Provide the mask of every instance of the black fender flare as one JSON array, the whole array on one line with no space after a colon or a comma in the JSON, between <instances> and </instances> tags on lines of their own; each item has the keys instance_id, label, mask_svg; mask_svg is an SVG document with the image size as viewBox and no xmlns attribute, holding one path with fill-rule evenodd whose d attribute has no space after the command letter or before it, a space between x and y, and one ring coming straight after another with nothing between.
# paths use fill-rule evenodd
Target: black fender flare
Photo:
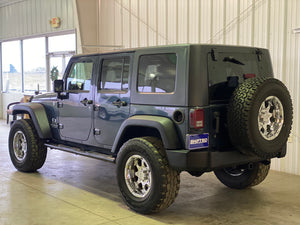
<instances>
[{"instance_id":1,"label":"black fender flare","mask_svg":"<svg viewBox=\"0 0 300 225\"><path fill-rule=\"evenodd\" d=\"M159 133L161 137L163 144L166 149L179 149L183 146L182 145L179 140L175 125L174 124L172 120L168 118L159 116L141 115L137 115L129 118L123 122L116 136L112 149L112 153L117 153L118 149L121 147L122 143L122 140L121 142L123 136L126 132L127 128L132 127L147 127L156 129Z\"/></svg>"},{"instance_id":2,"label":"black fender flare","mask_svg":"<svg viewBox=\"0 0 300 225\"><path fill-rule=\"evenodd\" d=\"M35 103L29 102L31 103L23 103L15 105L13 108L12 114L14 115L19 114L29 114L36 129L39 138L44 139L51 139L52 137L51 129L49 123L47 116L46 111L43 105L39 103Z\"/></svg>"}]
</instances>

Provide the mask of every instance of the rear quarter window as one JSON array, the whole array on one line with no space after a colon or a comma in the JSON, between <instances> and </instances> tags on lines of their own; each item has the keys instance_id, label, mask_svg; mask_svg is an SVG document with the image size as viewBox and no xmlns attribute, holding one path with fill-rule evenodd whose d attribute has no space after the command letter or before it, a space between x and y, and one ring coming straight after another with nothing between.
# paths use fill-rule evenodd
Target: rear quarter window
<instances>
[{"instance_id":1,"label":"rear quarter window","mask_svg":"<svg viewBox=\"0 0 300 225\"><path fill-rule=\"evenodd\" d=\"M139 57L139 63L137 85L138 92L143 93L173 93L175 89L176 75L176 71L177 57L175 53L169 53L165 54L161 54L143 55Z\"/></svg>"}]
</instances>

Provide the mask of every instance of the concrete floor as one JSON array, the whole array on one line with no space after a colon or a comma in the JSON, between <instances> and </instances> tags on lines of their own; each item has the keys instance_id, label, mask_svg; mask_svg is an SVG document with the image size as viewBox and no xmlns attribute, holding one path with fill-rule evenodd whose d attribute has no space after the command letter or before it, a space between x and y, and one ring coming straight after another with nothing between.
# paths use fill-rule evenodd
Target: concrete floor
<instances>
[{"instance_id":1,"label":"concrete floor","mask_svg":"<svg viewBox=\"0 0 300 225\"><path fill-rule=\"evenodd\" d=\"M272 171L264 182L255 188L239 191L226 188L214 177L213 173L209 173L197 178L193 177L186 173L181 173L181 186L179 194L174 204L166 210L158 214L147 216L143 216L130 211L123 202L118 190L115 173L115 165L108 163L58 151L49 151L46 162L39 172L30 174L16 171L10 161L8 153L7 140L9 128L4 121L0 121L0 224L23 225L66 224L85 224L89 225L98 224L108 225L113 224L129 225L140 224L146 225L159 224L206 224L213 225L222 224L277 225L300 224L300 177L283 173Z\"/></svg>"}]
</instances>

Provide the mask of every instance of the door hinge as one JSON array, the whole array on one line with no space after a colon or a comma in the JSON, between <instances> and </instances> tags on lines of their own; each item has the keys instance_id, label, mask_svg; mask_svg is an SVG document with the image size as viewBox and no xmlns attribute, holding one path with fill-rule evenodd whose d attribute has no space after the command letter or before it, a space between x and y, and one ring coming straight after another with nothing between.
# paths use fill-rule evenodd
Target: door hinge
<instances>
[{"instance_id":1,"label":"door hinge","mask_svg":"<svg viewBox=\"0 0 300 225\"><path fill-rule=\"evenodd\" d=\"M61 102L57 102L57 108L63 108L63 103Z\"/></svg>"},{"instance_id":2,"label":"door hinge","mask_svg":"<svg viewBox=\"0 0 300 225\"><path fill-rule=\"evenodd\" d=\"M96 128L94 128L94 135L101 135L101 130Z\"/></svg>"},{"instance_id":3,"label":"door hinge","mask_svg":"<svg viewBox=\"0 0 300 225\"><path fill-rule=\"evenodd\" d=\"M63 129L64 128L63 124L58 123L56 119L54 118L52 118L52 120L51 127L55 129Z\"/></svg>"},{"instance_id":4,"label":"door hinge","mask_svg":"<svg viewBox=\"0 0 300 225\"><path fill-rule=\"evenodd\" d=\"M100 111L100 105L93 105L93 110L96 111Z\"/></svg>"}]
</instances>

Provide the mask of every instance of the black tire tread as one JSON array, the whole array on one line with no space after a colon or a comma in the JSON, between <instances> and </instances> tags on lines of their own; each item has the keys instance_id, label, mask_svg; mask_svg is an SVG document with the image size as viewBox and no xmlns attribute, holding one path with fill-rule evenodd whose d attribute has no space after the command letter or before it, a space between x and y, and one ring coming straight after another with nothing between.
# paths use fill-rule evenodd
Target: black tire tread
<instances>
[{"instance_id":1,"label":"black tire tread","mask_svg":"<svg viewBox=\"0 0 300 225\"><path fill-rule=\"evenodd\" d=\"M166 153L161 140L155 137L142 137L136 138L130 140L125 143L122 147L118 156L117 163L118 165L118 160L120 160L119 155L122 155L122 149L126 148L126 146L135 142L139 142L147 146L148 150L154 154L157 161L160 167L161 174L162 180L161 186L160 193L155 193L160 196L159 200L154 204L152 202L148 205L143 207L137 208L130 204L132 200L126 194L125 190L119 185L122 196L128 206L135 211L141 213L146 214L158 212L169 207L174 201L178 194L180 186L180 176L179 172L175 170L170 167L167 158Z\"/></svg>"},{"instance_id":2,"label":"black tire tread","mask_svg":"<svg viewBox=\"0 0 300 225\"><path fill-rule=\"evenodd\" d=\"M144 137L145 138L142 138L148 142L143 142L151 148L154 153L158 155L158 156L161 160L161 170L164 171L165 181L166 182L162 185L164 186L164 191L160 194L162 194L161 202L155 206L157 207L153 209L152 212L158 212L169 207L175 200L178 194L180 186L180 176L178 172L170 167L168 162L166 153L161 140L155 137Z\"/></svg>"},{"instance_id":3,"label":"black tire tread","mask_svg":"<svg viewBox=\"0 0 300 225\"><path fill-rule=\"evenodd\" d=\"M31 155L21 167L16 161L15 163L13 159L12 159L13 163L18 170L24 172L34 172L42 167L46 159L47 151L47 149L43 141L39 138L33 123L30 119L21 119L23 120L18 120L14 122L13 126L10 132L9 138L10 148L11 148L12 141L14 133L16 130L21 129L23 130L30 148L29 152L27 154ZM14 157L13 154L12 149L10 149L10 152L11 158Z\"/></svg>"},{"instance_id":4,"label":"black tire tread","mask_svg":"<svg viewBox=\"0 0 300 225\"><path fill-rule=\"evenodd\" d=\"M237 88L234 91L229 103L227 116L229 136L234 146L236 146L239 151L245 154L254 154L259 156L263 158L272 158L277 156L279 152L266 152L262 149L258 148L254 141L250 137L252 132L249 128L250 120L249 113L252 107L253 101L259 93L258 89L261 88L262 84L266 82L271 82L274 84L279 85L288 97L290 99L291 99L288 91L284 84L280 81L274 78L258 77L256 78L248 79ZM291 129L291 123L285 126L289 126L289 130L287 132L285 143L287 139ZM285 110L288 112L292 112L292 104L290 104L288 109ZM278 146L281 148L282 146Z\"/></svg>"},{"instance_id":5,"label":"black tire tread","mask_svg":"<svg viewBox=\"0 0 300 225\"><path fill-rule=\"evenodd\" d=\"M259 184L263 181L264 181L268 174L270 169L270 164L266 165L262 163L259 163L259 165L255 178L254 176L254 180L250 183L249 187L255 186Z\"/></svg>"},{"instance_id":6,"label":"black tire tread","mask_svg":"<svg viewBox=\"0 0 300 225\"><path fill-rule=\"evenodd\" d=\"M253 169L245 169L244 173L238 176L229 175L225 170L226 169L221 169L214 171L215 174L218 179L226 186L230 188L237 189L244 189L252 187L257 185L264 181L267 176L270 169L270 164L266 165L260 162L256 162L258 163L254 163Z\"/></svg>"}]
</instances>

